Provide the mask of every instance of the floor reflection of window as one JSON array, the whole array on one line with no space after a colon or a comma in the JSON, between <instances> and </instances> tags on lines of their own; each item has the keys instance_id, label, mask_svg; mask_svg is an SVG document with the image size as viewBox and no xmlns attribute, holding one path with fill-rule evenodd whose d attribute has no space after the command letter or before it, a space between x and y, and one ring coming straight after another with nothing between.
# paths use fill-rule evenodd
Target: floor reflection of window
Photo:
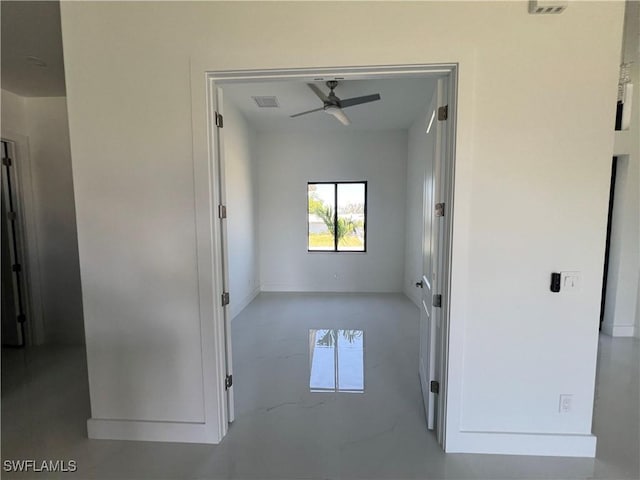
<instances>
[{"instance_id":1,"label":"floor reflection of window","mask_svg":"<svg viewBox=\"0 0 640 480\"><path fill-rule=\"evenodd\" d=\"M309 330L310 368L310 392L339 392L360 393L364 392L364 332L360 330L326 329Z\"/></svg>"}]
</instances>

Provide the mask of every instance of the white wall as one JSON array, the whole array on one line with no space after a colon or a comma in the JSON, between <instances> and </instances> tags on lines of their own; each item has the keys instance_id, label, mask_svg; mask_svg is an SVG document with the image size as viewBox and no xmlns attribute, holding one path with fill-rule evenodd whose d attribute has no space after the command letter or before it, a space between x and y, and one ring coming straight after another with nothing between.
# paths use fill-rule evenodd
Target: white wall
<instances>
[{"instance_id":1,"label":"white wall","mask_svg":"<svg viewBox=\"0 0 640 480\"><path fill-rule=\"evenodd\" d=\"M428 191L425 205L425 178L431 178L433 174L434 135L427 135L426 131L434 108L431 104L413 123L408 132L408 151L406 189L406 200L404 278L404 293L420 308L422 291L414 285L422 279L423 271L423 240L430 243L430 238L422 239L425 230L423 212L424 208L429 209L433 208L432 193ZM428 225L429 231L432 226ZM430 215L426 218L430 220Z\"/></svg>"},{"instance_id":2,"label":"white wall","mask_svg":"<svg viewBox=\"0 0 640 480\"><path fill-rule=\"evenodd\" d=\"M65 97L31 97L25 99L26 113L33 170L34 189L37 211L38 238L42 289L42 297L45 329L48 343L84 344L84 332L77 236L66 99Z\"/></svg>"},{"instance_id":3,"label":"white wall","mask_svg":"<svg viewBox=\"0 0 640 480\"><path fill-rule=\"evenodd\" d=\"M229 272L230 314L233 319L259 292L257 204L257 189L253 157L255 153L255 134L242 114L230 100L224 100L224 117L225 121L224 138L227 211L227 229Z\"/></svg>"},{"instance_id":4,"label":"white wall","mask_svg":"<svg viewBox=\"0 0 640 480\"><path fill-rule=\"evenodd\" d=\"M27 136L31 169L31 182L33 190L35 235L36 236L44 330L44 339L47 343L84 344L84 333L74 198L66 101L66 97L30 97L24 98L2 90L2 129Z\"/></svg>"},{"instance_id":5,"label":"white wall","mask_svg":"<svg viewBox=\"0 0 640 480\"><path fill-rule=\"evenodd\" d=\"M92 408L96 419L134 418L177 421L135 423L135 431L104 421L101 434L118 438L195 439L188 422L202 417L202 398L213 413L222 408L222 383L202 374L222 360L210 326L220 325L199 298L209 284L199 290L196 245L208 241L199 221L203 204L201 173L207 164L207 148L204 71L336 65L380 65L455 62L459 64L450 348L446 449L453 451L593 455L595 443L591 431L599 310L617 79L624 4L617 2L572 2L561 15L529 15L523 2L311 2L289 3L201 2L185 3L61 2L62 17ZM549 273L558 270L582 271L582 290L574 296L549 293ZM215 413L202 420L208 441L217 441L224 430ZM557 403L562 392L574 394L573 412L560 416ZM327 23L339 35L326 35Z\"/></svg>"},{"instance_id":6,"label":"white wall","mask_svg":"<svg viewBox=\"0 0 640 480\"><path fill-rule=\"evenodd\" d=\"M633 63L631 69L631 81L634 86L631 121L629 130L615 132L615 153L619 156L612 224L607 292L603 325L603 332L616 336L640 336L640 327L638 310L640 303L640 224L640 106L640 3L636 1L626 1L623 48L621 54L621 63Z\"/></svg>"},{"instance_id":7,"label":"white wall","mask_svg":"<svg viewBox=\"0 0 640 480\"><path fill-rule=\"evenodd\" d=\"M266 291L402 292L404 241L404 219L407 149L406 132L345 132L258 133L258 185L260 204L260 255L261 289ZM367 253L332 253L307 251L307 182L322 181L367 181Z\"/></svg>"},{"instance_id":8,"label":"white wall","mask_svg":"<svg viewBox=\"0 0 640 480\"><path fill-rule=\"evenodd\" d=\"M3 89L1 91L1 112L2 130L26 135L27 131L25 105L25 98Z\"/></svg>"}]
</instances>

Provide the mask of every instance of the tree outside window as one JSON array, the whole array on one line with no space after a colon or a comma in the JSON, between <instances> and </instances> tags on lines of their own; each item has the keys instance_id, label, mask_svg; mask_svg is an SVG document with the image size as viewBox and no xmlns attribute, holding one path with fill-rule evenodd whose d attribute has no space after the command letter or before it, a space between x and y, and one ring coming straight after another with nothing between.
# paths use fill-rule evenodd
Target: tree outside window
<instances>
[{"instance_id":1,"label":"tree outside window","mask_svg":"<svg viewBox=\"0 0 640 480\"><path fill-rule=\"evenodd\" d=\"M324 182L308 183L308 251L325 251L340 252L349 251L362 252L366 251L366 202L367 182L362 181L358 182Z\"/></svg>"}]
</instances>

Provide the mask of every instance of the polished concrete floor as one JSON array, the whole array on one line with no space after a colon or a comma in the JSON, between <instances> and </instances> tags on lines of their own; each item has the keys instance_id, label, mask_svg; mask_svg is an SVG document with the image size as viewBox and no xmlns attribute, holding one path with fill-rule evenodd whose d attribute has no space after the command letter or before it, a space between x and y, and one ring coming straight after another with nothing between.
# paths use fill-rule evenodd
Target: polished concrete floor
<instances>
[{"instance_id":1,"label":"polished concrete floor","mask_svg":"<svg viewBox=\"0 0 640 480\"><path fill-rule=\"evenodd\" d=\"M471 479L567 479L580 478L639 479L639 341L601 336L594 424L598 442L597 459L452 454L444 455L431 433L426 430L417 373L418 337L418 310L402 295L262 294L233 321L236 419L224 441L218 446L87 440L85 422L90 414L86 368L82 348L37 348L25 351L9 350L2 351L2 459L75 459L79 468L75 474L2 474L2 478L170 478L323 479L344 478L377 479L428 478Z\"/></svg>"}]
</instances>

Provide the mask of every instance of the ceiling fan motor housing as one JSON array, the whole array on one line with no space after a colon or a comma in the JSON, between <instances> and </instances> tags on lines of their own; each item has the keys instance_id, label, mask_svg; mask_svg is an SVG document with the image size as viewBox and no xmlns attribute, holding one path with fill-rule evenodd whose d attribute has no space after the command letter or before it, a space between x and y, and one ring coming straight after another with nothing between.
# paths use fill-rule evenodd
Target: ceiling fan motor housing
<instances>
[{"instance_id":1,"label":"ceiling fan motor housing","mask_svg":"<svg viewBox=\"0 0 640 480\"><path fill-rule=\"evenodd\" d=\"M338 81L334 80L331 80L326 82L327 87L328 87L333 91L336 87L338 85Z\"/></svg>"},{"instance_id":2,"label":"ceiling fan motor housing","mask_svg":"<svg viewBox=\"0 0 640 480\"><path fill-rule=\"evenodd\" d=\"M332 106L340 106L340 100L337 96L334 91L338 84L338 81L332 80L326 82L327 87L329 87L330 91L327 97L327 101L325 103L325 108Z\"/></svg>"}]
</instances>

